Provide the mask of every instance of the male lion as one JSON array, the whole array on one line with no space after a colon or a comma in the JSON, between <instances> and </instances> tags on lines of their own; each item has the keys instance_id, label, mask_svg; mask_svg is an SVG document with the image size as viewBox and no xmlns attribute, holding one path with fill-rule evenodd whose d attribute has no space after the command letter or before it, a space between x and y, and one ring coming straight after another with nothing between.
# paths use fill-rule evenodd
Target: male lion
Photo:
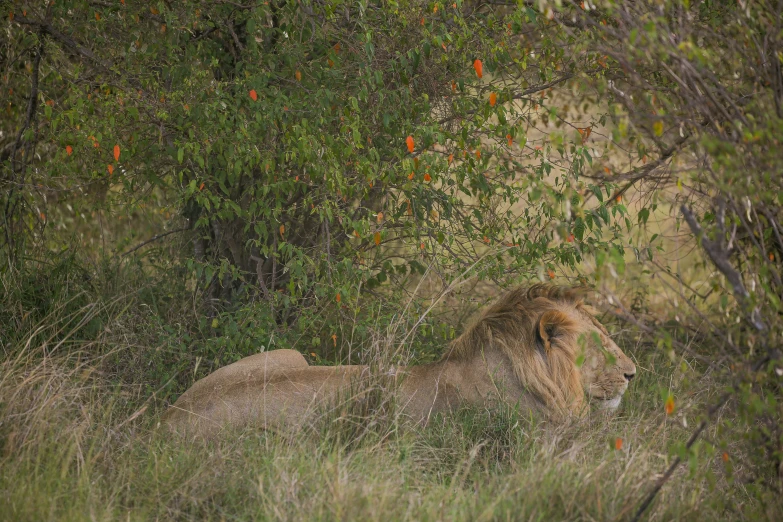
<instances>
[{"instance_id":1,"label":"male lion","mask_svg":"<svg viewBox=\"0 0 783 522\"><path fill-rule=\"evenodd\" d=\"M536 284L528 289L518 288L509 292L484 311L475 323L453 342L441 360L430 364L403 368L389 374L392 380L400 379L396 397L404 415L418 422L426 422L434 413L452 410L465 405L489 405L494 401L502 400L524 408L539 410L554 418L584 413L589 399L606 408L616 408L636 371L635 365L610 338L608 333L578 297L578 291ZM279 350L252 356L220 369L197 382L165 413L162 420L172 431L210 437L224 429L248 426L267 427L297 426L315 419L318 409L345 395L370 375L367 366L309 367L302 356L293 350Z\"/></svg>"}]
</instances>

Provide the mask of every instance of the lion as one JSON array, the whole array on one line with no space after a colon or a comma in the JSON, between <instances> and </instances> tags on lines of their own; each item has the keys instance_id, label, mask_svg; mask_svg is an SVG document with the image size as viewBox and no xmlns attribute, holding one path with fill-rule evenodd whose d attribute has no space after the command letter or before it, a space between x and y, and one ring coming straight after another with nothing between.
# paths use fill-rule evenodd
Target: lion
<instances>
[{"instance_id":1,"label":"lion","mask_svg":"<svg viewBox=\"0 0 783 522\"><path fill-rule=\"evenodd\" d=\"M415 423L427 423L434 414L448 412L463 407L488 406L499 401L530 410L538 410L552 419L584 414L592 402L605 409L616 409L636 372L636 366L611 339L606 329L595 317L594 311L582 302L580 290L543 285L520 287L507 293L481 313L477 320L452 342L440 360L429 364L400 368L383 375L391 379L402 414ZM356 385L371 378L370 367L361 365L327 366L309 366L301 354L293 350L279 350L255 355L218 370L195 383L163 414L162 423L173 432L211 438L228 428L258 427L264 429L295 428L314 421L318 410L355 390Z\"/></svg>"}]
</instances>

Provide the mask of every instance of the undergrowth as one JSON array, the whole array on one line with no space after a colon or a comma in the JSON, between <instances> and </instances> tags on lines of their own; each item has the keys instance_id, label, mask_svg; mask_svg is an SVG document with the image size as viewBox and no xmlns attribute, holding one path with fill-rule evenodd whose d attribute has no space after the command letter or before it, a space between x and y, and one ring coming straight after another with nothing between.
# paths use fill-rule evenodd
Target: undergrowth
<instances>
[{"instance_id":1,"label":"undergrowth","mask_svg":"<svg viewBox=\"0 0 783 522\"><path fill-rule=\"evenodd\" d=\"M587 417L564 425L551 425L508 408L458 411L455 415L433 418L426 427L412 427L399 420L383 380L376 381L363 400L325 412L319 425L300 433L240 432L208 444L174 439L157 430L158 417L168 401L201 374L189 358L179 366L182 374L162 385L158 367L143 360L184 353L172 340L186 330L176 326L187 306L148 314L145 297L131 277L107 292L107 284L84 279L70 292L43 291L38 297L27 288L36 277L22 281L5 275L3 299L22 303L16 310L6 308L0 388L0 510L10 520L507 520L627 520L682 445L702 409L719 391L706 371L687 358L667 358L634 332L623 331L617 340L641 370L615 415L593 410ZM742 461L748 449L732 423L731 403L713 421L692 459L666 484L646 517L651 520L777 519L783 508L780 498L766 498L754 489L765 477ZM670 393L678 398L676 412L666 415L660 398ZM36 314L23 310L37 298ZM57 284L50 277L34 284ZM394 343L375 343L376 351ZM160 286L156 292L174 292Z\"/></svg>"}]
</instances>

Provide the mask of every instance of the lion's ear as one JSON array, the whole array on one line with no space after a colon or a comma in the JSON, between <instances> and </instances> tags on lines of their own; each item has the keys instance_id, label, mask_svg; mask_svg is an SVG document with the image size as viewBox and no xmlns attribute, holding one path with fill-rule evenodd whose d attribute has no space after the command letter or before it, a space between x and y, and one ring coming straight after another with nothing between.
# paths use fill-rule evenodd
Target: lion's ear
<instances>
[{"instance_id":1,"label":"lion's ear","mask_svg":"<svg viewBox=\"0 0 783 522\"><path fill-rule=\"evenodd\" d=\"M572 319L565 313L555 310L550 310L543 313L539 318L536 330L537 336L544 346L546 353L550 352L551 346L551 340L567 330L573 323Z\"/></svg>"}]
</instances>

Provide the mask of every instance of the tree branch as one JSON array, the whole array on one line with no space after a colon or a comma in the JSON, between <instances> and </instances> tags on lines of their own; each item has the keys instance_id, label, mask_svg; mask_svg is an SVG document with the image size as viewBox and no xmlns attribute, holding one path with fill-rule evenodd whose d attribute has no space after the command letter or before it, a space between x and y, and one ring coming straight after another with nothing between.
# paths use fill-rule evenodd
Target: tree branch
<instances>
[{"instance_id":1,"label":"tree branch","mask_svg":"<svg viewBox=\"0 0 783 522\"><path fill-rule=\"evenodd\" d=\"M135 247L128 251L120 255L121 259L129 255L150 243L172 234L190 230L190 227L185 227L183 228L177 229L160 234L157 235L141 243Z\"/></svg>"}]
</instances>

